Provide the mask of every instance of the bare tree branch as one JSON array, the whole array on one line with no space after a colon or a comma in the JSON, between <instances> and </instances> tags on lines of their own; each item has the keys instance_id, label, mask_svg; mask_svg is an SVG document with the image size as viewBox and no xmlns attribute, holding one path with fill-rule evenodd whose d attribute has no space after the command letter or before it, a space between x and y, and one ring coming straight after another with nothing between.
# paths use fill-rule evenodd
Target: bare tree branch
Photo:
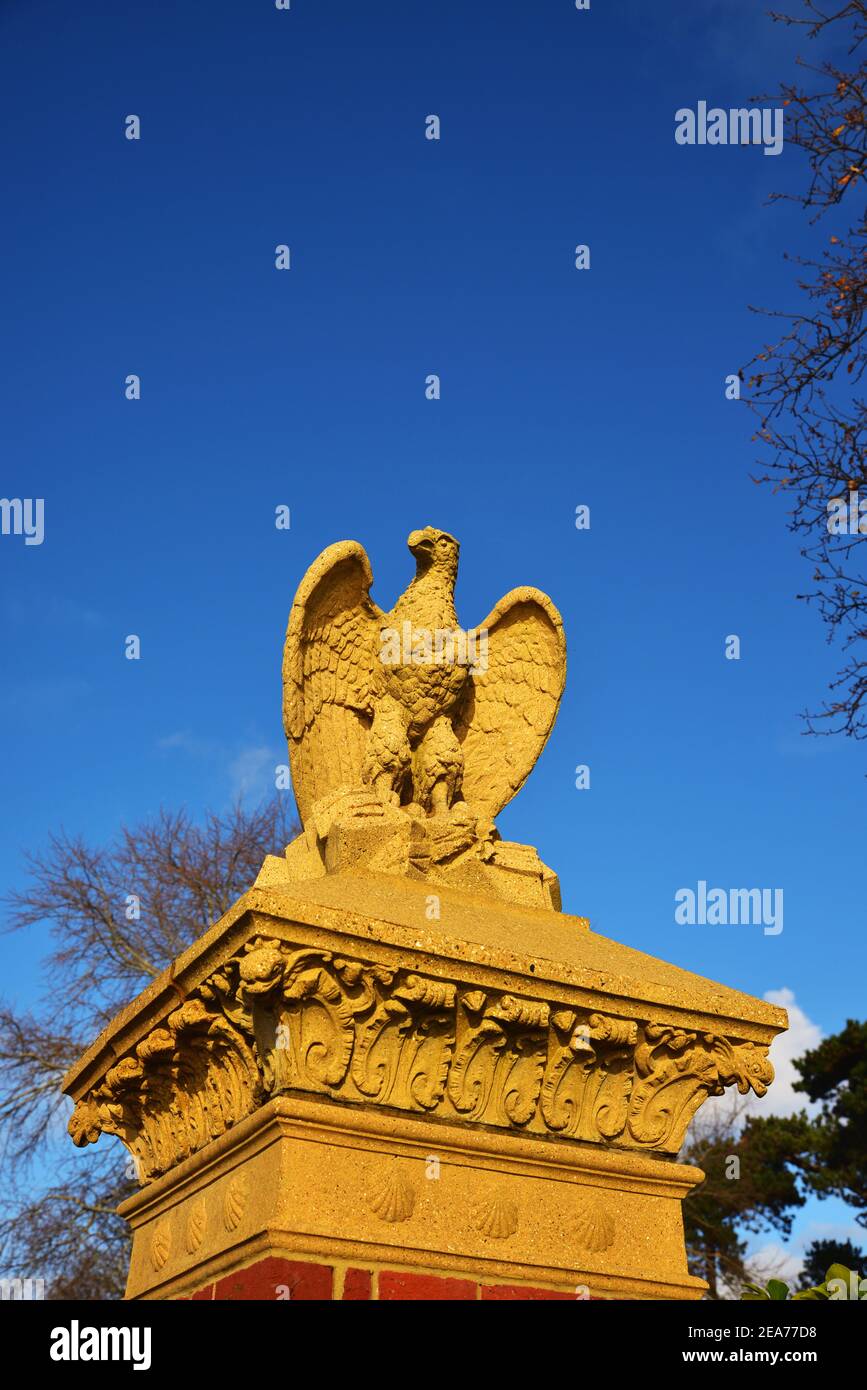
<instances>
[{"instance_id":1,"label":"bare tree branch","mask_svg":"<svg viewBox=\"0 0 867 1390\"><path fill-rule=\"evenodd\" d=\"M153 821L121 830L114 844L98 849L63 831L51 837L46 851L28 856L28 885L6 896L7 932L48 925L54 945L45 962L47 991L43 1007L25 1014L0 1001L0 1145L7 1179L0 1195L0 1264L9 1277L46 1278L52 1297L121 1298L128 1261L128 1233L114 1208L135 1190L127 1153L117 1141L102 1141L83 1156L56 1144L67 1104L59 1086L65 1071L119 1009L210 927L253 882L267 853L280 853L297 831L282 797L250 812L237 804L226 816L208 815L199 826L184 812L161 811ZM57 1181L44 1190L34 1189L33 1171L47 1160L55 1166Z\"/></svg>"},{"instance_id":2,"label":"bare tree branch","mask_svg":"<svg viewBox=\"0 0 867 1390\"><path fill-rule=\"evenodd\" d=\"M863 514L863 531L840 525L840 515L854 516L859 501L867 502L867 405L859 390L867 365L867 220L864 197L867 168L867 65L863 56L867 27L867 0L855 0L829 9L803 0L803 15L772 14L776 22L800 26L808 39L831 52L816 64L798 60L803 81L782 84L780 95L786 108L787 141L803 151L809 176L800 192L773 194L801 205L812 223L829 222L827 245L816 258L788 257L799 270L797 285L806 306L790 312L753 309L787 325L782 335L759 351L741 373L751 391L749 403L759 422L755 437L766 450L756 482L769 483L791 500L788 527L803 538L802 555L811 564L813 587L797 597L816 606L827 628L829 642L838 641L846 658L820 710L805 715L806 732L867 738L867 506Z\"/></svg>"}]
</instances>

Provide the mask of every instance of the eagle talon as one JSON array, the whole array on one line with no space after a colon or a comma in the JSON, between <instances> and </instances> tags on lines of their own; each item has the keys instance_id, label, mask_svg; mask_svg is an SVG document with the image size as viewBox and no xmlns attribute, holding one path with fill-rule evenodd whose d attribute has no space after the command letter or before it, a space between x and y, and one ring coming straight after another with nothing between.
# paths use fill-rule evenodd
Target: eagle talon
<instances>
[{"instance_id":1,"label":"eagle talon","mask_svg":"<svg viewBox=\"0 0 867 1390\"><path fill-rule=\"evenodd\" d=\"M439 779L432 788L430 796L431 814L434 816L447 817L450 811L448 787L445 779Z\"/></svg>"},{"instance_id":2,"label":"eagle talon","mask_svg":"<svg viewBox=\"0 0 867 1390\"><path fill-rule=\"evenodd\" d=\"M377 796L384 806L400 806L400 797L397 791L393 789L390 775L386 773L377 778L374 784L374 789Z\"/></svg>"}]
</instances>

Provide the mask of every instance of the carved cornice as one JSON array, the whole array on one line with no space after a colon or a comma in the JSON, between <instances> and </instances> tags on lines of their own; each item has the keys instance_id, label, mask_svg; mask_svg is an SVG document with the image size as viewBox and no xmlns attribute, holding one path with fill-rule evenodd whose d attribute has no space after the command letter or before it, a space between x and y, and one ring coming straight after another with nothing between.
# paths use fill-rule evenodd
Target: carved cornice
<instances>
[{"instance_id":1,"label":"carved cornice","mask_svg":"<svg viewBox=\"0 0 867 1390\"><path fill-rule=\"evenodd\" d=\"M142 1180L148 1181L206 1145L274 1095L291 1090L325 1095L341 1103L375 1105L501 1128L667 1154L677 1154L694 1113L709 1095L721 1095L728 1085L763 1096L774 1075L765 1045L707 1032L689 1031L645 1017L625 1018L578 1007L558 1007L543 999L481 988L258 936L214 974L111 1069L78 1103L68 1128L77 1145L94 1142L102 1131L120 1137L136 1159Z\"/></svg>"}]
</instances>

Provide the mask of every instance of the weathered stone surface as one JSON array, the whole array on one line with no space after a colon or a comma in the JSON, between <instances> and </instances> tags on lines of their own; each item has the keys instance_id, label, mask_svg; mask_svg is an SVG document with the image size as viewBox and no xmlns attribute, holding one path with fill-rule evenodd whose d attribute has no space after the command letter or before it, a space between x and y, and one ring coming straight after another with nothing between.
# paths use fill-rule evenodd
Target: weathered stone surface
<instances>
[{"instance_id":1,"label":"weathered stone surface","mask_svg":"<svg viewBox=\"0 0 867 1390\"><path fill-rule=\"evenodd\" d=\"M578 1297L696 1298L705 1286L686 1272L680 1201L699 1176L697 1170L647 1155L580 1143L555 1143L520 1132L504 1136L481 1127L350 1107L288 1093L274 1099L124 1204L121 1210L134 1231L128 1298L181 1298L213 1285L213 1297L282 1298L281 1278L264 1285L258 1265L268 1257L343 1270L362 1267L372 1272L377 1298L458 1296L454 1289L422 1288L431 1275L467 1285L460 1297L494 1297L483 1289L509 1285ZM322 1271L305 1279L303 1297L329 1296L308 1292L326 1281ZM253 1272L232 1291L226 1276L249 1267ZM197 1244L190 1250L190 1225L196 1226ZM206 1219L199 1239L199 1213Z\"/></svg>"},{"instance_id":2,"label":"weathered stone surface","mask_svg":"<svg viewBox=\"0 0 867 1390\"><path fill-rule=\"evenodd\" d=\"M446 1298L698 1297L704 1285L687 1274L680 1202L702 1175L673 1161L699 1106L729 1087L763 1096L773 1077L767 1048L786 1023L785 1011L592 933L586 919L561 913L558 881L531 847L501 841L492 819L531 771L553 723L566 669L562 624L549 599L532 589L513 590L489 617L486 671L452 660L427 673L412 659L387 670L376 657L383 624L453 624L457 542L427 527L409 537L419 574L387 617L371 603L368 557L354 541L329 548L307 572L290 615L284 659L284 717L304 830L282 856L269 856L251 890L107 1027L64 1080L75 1105L69 1131L80 1146L115 1134L135 1157L143 1190L122 1208L135 1233L128 1297ZM279 1268L281 1294L267 1292Z\"/></svg>"},{"instance_id":3,"label":"weathered stone surface","mask_svg":"<svg viewBox=\"0 0 867 1390\"><path fill-rule=\"evenodd\" d=\"M477 630L459 627L453 600L460 546L453 536L429 526L411 533L407 543L417 562L417 574L388 614L370 599L372 571L365 550L355 541L339 542L320 554L303 579L290 612L283 658L283 714L296 797L305 833L287 852L286 878L296 881L360 866L423 877L531 905L560 907L556 878L526 846L503 846L492 820L525 782L548 738L565 683L566 653L562 619L548 596L528 586L507 593Z\"/></svg>"},{"instance_id":4,"label":"weathered stone surface","mask_svg":"<svg viewBox=\"0 0 867 1390\"><path fill-rule=\"evenodd\" d=\"M135 1155L144 1179L163 1173L256 1110L268 1097L288 1091L323 1095L340 1104L370 1106L658 1153L677 1154L691 1117L706 1098L730 1086L763 1095L772 1077L766 1048L785 1017L781 1011L595 935L581 918L484 905L456 890L442 891L437 922L427 922L419 888L370 875L343 875L309 884L307 896L255 889L107 1030L66 1081L77 1103L70 1129L77 1143L87 1143L103 1131L119 1135ZM533 940L534 929L541 938L539 954L518 947Z\"/></svg>"}]
</instances>

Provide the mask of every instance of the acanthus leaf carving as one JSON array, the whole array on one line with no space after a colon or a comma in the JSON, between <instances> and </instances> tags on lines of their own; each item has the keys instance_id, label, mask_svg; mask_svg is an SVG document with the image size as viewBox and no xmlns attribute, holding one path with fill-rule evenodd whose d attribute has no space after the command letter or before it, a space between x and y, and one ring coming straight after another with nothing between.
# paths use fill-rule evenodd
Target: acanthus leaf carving
<instances>
[{"instance_id":1,"label":"acanthus leaf carving","mask_svg":"<svg viewBox=\"0 0 867 1390\"><path fill-rule=\"evenodd\" d=\"M504 1124L526 1125L535 1113L545 1065L547 1029L550 1011L547 1003L504 995L487 999L480 990L463 996L463 1025L460 1030L448 1081L449 1096L456 1109L470 1120Z\"/></svg>"},{"instance_id":2,"label":"acanthus leaf carving","mask_svg":"<svg viewBox=\"0 0 867 1390\"><path fill-rule=\"evenodd\" d=\"M648 1025L635 1055L636 1084L629 1104L628 1132L638 1145L675 1152L679 1149L693 1115L708 1096L723 1094L726 1086L735 1085L743 1095L751 1089L762 1096L773 1077L773 1070L765 1051L752 1042L737 1042L709 1033L700 1034L662 1025Z\"/></svg>"},{"instance_id":3,"label":"acanthus leaf carving","mask_svg":"<svg viewBox=\"0 0 867 1390\"><path fill-rule=\"evenodd\" d=\"M395 1096L402 1097L406 1109L432 1110L442 1097L454 1044L453 1010L456 989L452 984L424 978L416 974L405 974L387 996L381 991L369 1015L358 1020L352 1074L356 1085L365 1096L385 1104L392 1103Z\"/></svg>"},{"instance_id":4,"label":"acanthus leaf carving","mask_svg":"<svg viewBox=\"0 0 867 1390\"><path fill-rule=\"evenodd\" d=\"M542 1089L541 1106L547 1128L571 1137L611 1141L621 1134L626 1124L626 1105L631 1084L631 1061L639 1028L634 1021L611 1017L597 1012L581 1013L563 1010L553 1015L548 1062Z\"/></svg>"},{"instance_id":5,"label":"acanthus leaf carving","mask_svg":"<svg viewBox=\"0 0 867 1390\"><path fill-rule=\"evenodd\" d=\"M151 1031L136 1047L134 1054L121 1059L77 1109L68 1127L76 1144L92 1142L100 1130L120 1137L134 1156L142 1179L148 1180L190 1155L256 1108L263 1098L264 1088L258 1064L249 1040L209 1000L190 998L170 1014L164 1024Z\"/></svg>"},{"instance_id":6,"label":"acanthus leaf carving","mask_svg":"<svg viewBox=\"0 0 867 1390\"><path fill-rule=\"evenodd\" d=\"M129 1052L108 1068L101 1082L80 1099L68 1127L77 1145L95 1142L102 1131L118 1136L134 1155L143 1181L166 1171L253 1112L270 1095L293 1089L352 1104L371 1104L563 1138L676 1154L691 1118L707 1096L721 1094L728 1085L763 1096L774 1075L764 1045L733 1038L491 990L259 936L217 970Z\"/></svg>"}]
</instances>

